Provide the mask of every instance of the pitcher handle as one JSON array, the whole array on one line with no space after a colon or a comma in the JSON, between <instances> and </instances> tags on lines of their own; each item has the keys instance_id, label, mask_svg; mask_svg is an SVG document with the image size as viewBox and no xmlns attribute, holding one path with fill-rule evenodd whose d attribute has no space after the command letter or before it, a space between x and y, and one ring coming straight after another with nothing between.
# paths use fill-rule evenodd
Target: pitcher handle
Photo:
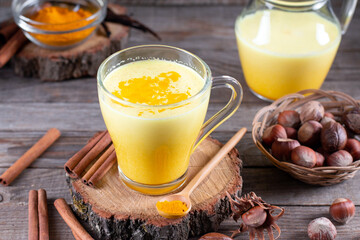
<instances>
[{"instance_id":1,"label":"pitcher handle","mask_svg":"<svg viewBox=\"0 0 360 240\"><path fill-rule=\"evenodd\" d=\"M213 78L212 89L223 88L229 88L232 92L231 96L227 104L223 108L204 123L202 127L196 143L195 144L193 149L195 149L210 133L230 117L234 114L239 107L242 100L243 95L243 91L241 85L236 79L229 76L218 76Z\"/></svg>"},{"instance_id":2,"label":"pitcher handle","mask_svg":"<svg viewBox=\"0 0 360 240\"><path fill-rule=\"evenodd\" d=\"M357 0L344 0L342 4L340 20L342 34L345 34L351 21L356 8Z\"/></svg>"}]
</instances>

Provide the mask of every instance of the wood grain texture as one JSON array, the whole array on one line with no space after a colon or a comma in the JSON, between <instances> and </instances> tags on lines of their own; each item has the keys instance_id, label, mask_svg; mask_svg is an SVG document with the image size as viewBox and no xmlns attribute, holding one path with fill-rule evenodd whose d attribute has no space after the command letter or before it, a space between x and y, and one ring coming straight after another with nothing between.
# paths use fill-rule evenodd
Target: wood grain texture
<instances>
[{"instance_id":1,"label":"wood grain texture","mask_svg":"<svg viewBox=\"0 0 360 240\"><path fill-rule=\"evenodd\" d=\"M279 220L278 224L282 230L282 236L277 240L287 240L291 239L302 240L308 240L306 231L308 223L315 218L323 216L329 217L328 212L329 206L284 206L286 211L283 217ZM2 214L2 219L0 226L1 238L2 240L27 239L27 217L23 217L27 210L27 203L8 203L6 204L0 204L0 211ZM52 204L49 204L49 224L51 240L69 240L74 239L70 230L57 212L55 208ZM360 221L360 214L357 214L353 220L347 225L336 225L338 235L337 239L346 240L358 240L360 236L360 231L358 224ZM235 230L238 225L231 219L227 219L221 225L221 232L230 236L230 231ZM244 233L236 238L236 240L245 240L249 239L247 233ZM194 240L198 238L193 238Z\"/></svg>"},{"instance_id":2,"label":"wood grain texture","mask_svg":"<svg viewBox=\"0 0 360 240\"><path fill-rule=\"evenodd\" d=\"M16 103L4 104L0 103L0 112L7 112L4 114L0 115L0 131L5 131L9 129L13 131L37 131L54 127L58 128L61 131L95 131L105 129L105 125L100 112L99 103L73 103L69 104L65 103ZM266 102L261 104L250 104L241 106L241 111L237 111L226 123L220 126L217 130L226 131L236 131L243 127L251 130L251 121L258 109L254 106L266 106ZM211 104L208 109L207 118L211 117L225 105L223 104ZM243 114L243 112L247 112L247 114Z\"/></svg>"},{"instance_id":3,"label":"wood grain texture","mask_svg":"<svg viewBox=\"0 0 360 240\"><path fill-rule=\"evenodd\" d=\"M217 230L220 223L230 215L231 211L229 202L226 196L226 192L232 195L241 195L242 181L240 174L241 161L238 158L238 152L234 148L226 156L211 172L207 178L196 188L190 197L192 202L192 208L190 212L186 217L178 219L170 219L164 218L158 214L155 205L163 196L150 196L141 194L130 189L122 182L118 174L117 165L112 167L108 174L101 179L95 188L84 185L81 179L75 180L70 180L70 187L74 204L74 209L80 217L90 225L97 239L128 239L132 237L139 238L166 239L187 239L187 235L194 236L199 235L207 232ZM189 182L201 169L221 148L221 144L216 140L207 137L199 146L191 156L187 176Z\"/></svg>"},{"instance_id":4,"label":"wood grain texture","mask_svg":"<svg viewBox=\"0 0 360 240\"><path fill-rule=\"evenodd\" d=\"M65 85L63 82L41 82L35 78L23 78L14 76L11 69L7 68L2 70L1 74L2 76L0 87L0 103L31 103L35 102L40 103L50 103L54 102L61 103L98 103L96 79L92 78L84 78L80 81L76 80L68 80ZM357 87L359 83L358 78L360 74L360 68L355 67L350 69L333 69L330 73L328 80L324 82L322 89L332 89L343 92L360 99L360 94ZM242 85L244 93L243 103L252 103L261 104L258 99L249 90L240 72L234 73L235 70L226 71L213 69L218 72L223 71L223 72L215 75L226 74L237 77ZM224 103L228 100L230 92L221 89L217 89L211 93L210 103ZM234 64L234 69L238 68L238 64ZM353 88L349 88L349 85L356 86Z\"/></svg>"},{"instance_id":5,"label":"wood grain texture","mask_svg":"<svg viewBox=\"0 0 360 240\"><path fill-rule=\"evenodd\" d=\"M98 131L66 131L62 133L62 137L41 156L36 161L31 164L31 168L62 168L66 161L84 146L90 137ZM0 131L0 167L7 168L15 161L30 147L35 143L38 138L42 136L43 132L41 131L18 131L14 132ZM237 146L240 153L240 158L245 160L244 165L246 167L256 167L273 166L260 152L253 143L251 136L251 132L248 132ZM211 135L220 141L220 142L225 143L232 137L235 132L216 131Z\"/></svg>"},{"instance_id":6,"label":"wood grain texture","mask_svg":"<svg viewBox=\"0 0 360 240\"><path fill-rule=\"evenodd\" d=\"M346 197L352 199L355 204L360 206L360 196L357 184L360 180L360 176L358 173L353 179L348 180L343 183L327 187L311 186L293 179L292 177L276 168L252 167L254 168L245 167L242 171L242 177L244 182L243 193L247 193L253 191L270 203L278 205L297 206L311 206L330 205L334 199L341 197ZM27 202L27 195L29 190L43 188L47 191L48 199L54 199L63 197L70 203L71 199L66 182L66 178L63 169L57 169L45 168L35 169L31 168L24 171L22 175L14 181L12 186L0 188L0 194L2 198L0 204L11 203L16 203ZM4 168L0 168L0 173L6 170Z\"/></svg>"},{"instance_id":7,"label":"wood grain texture","mask_svg":"<svg viewBox=\"0 0 360 240\"><path fill-rule=\"evenodd\" d=\"M57 198L65 197L67 202L71 202L62 167L66 160L82 147L88 138L97 131L105 129L97 102L96 80L92 78L55 83L41 83L39 79L22 78L15 76L10 68L0 69L0 174L4 171L42 135L51 127L59 127L63 134L56 144L50 148L15 180L11 187L0 187L0 240L27 239L27 194L30 189L46 188L50 204ZM242 5L234 6L226 6L225 1L219 0L222 5L197 5L203 0L195 1L195 5L179 6L171 6L169 1L158 1L163 5L155 7L151 5L155 1L123 0L130 5L128 9L138 19L157 31L163 39L162 44L169 44L187 49L203 58L210 66L214 75L227 74L239 79L244 88L244 100L237 113L219 129L211 135L224 143L235 131L244 126L250 130L252 118L257 110L268 104L259 100L250 93L243 78L237 51L234 30L235 19L242 9ZM278 222L283 231L280 239L307 239L306 230L308 222L316 217L327 216L329 204L337 197L350 197L360 210L360 196L357 185L360 180L360 173L354 179L329 187L320 187L310 186L295 180L285 173L273 167L261 154L253 144L248 133L237 147L244 162L243 176L244 182L243 193L254 191L268 202L286 207L286 213ZM344 35L336 59L322 88L326 90L339 90L360 99L359 63L360 59L360 13L358 4L354 18L346 35ZM53 206L49 204L50 228L51 239L73 239L71 232L60 218ZM359 226L360 213L350 224L338 227L338 239L353 240L360 238ZM134 30L127 46L158 43L153 37ZM214 92L210 107L211 115L228 99L223 94ZM220 232L227 233L238 225L231 220L227 220L221 224ZM11 17L11 11L7 8L0 8L0 19ZM10 7L11 1L0 0L0 6ZM236 239L249 239L245 234ZM132 4L150 4L147 6L137 6ZM335 3L341 0L331 0ZM210 0L215 4L216 0Z\"/></svg>"},{"instance_id":8,"label":"wood grain texture","mask_svg":"<svg viewBox=\"0 0 360 240\"><path fill-rule=\"evenodd\" d=\"M243 5L248 1L246 0L191 0L193 1L185 0L109 0L112 2L118 2L124 5L133 5L140 6L138 5L153 6L185 6L204 5Z\"/></svg>"}]
</instances>

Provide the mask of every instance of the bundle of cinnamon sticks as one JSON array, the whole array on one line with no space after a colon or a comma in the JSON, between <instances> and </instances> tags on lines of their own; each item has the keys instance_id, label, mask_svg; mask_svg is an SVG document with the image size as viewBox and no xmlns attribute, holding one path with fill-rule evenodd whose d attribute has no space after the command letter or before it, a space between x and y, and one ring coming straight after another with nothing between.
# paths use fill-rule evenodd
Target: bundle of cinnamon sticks
<instances>
[{"instance_id":1,"label":"bundle of cinnamon sticks","mask_svg":"<svg viewBox=\"0 0 360 240\"><path fill-rule=\"evenodd\" d=\"M10 60L12 56L28 42L27 38L25 37L23 33L13 21L9 20L0 24L0 47L1 45L0 52L0 68L1 68Z\"/></svg>"},{"instance_id":2,"label":"bundle of cinnamon sticks","mask_svg":"<svg viewBox=\"0 0 360 240\"><path fill-rule=\"evenodd\" d=\"M28 207L28 240L49 240L49 234L48 213L47 200L46 191L43 189L39 189L38 191L34 190L30 190L29 194Z\"/></svg>"},{"instance_id":3,"label":"bundle of cinnamon sticks","mask_svg":"<svg viewBox=\"0 0 360 240\"><path fill-rule=\"evenodd\" d=\"M115 150L108 132L104 131L94 135L92 139L78 152L72 157L68 160L64 166L65 170L71 178L82 178L83 183L89 186L94 187L97 182L107 173L116 162L116 157Z\"/></svg>"},{"instance_id":4,"label":"bundle of cinnamon sticks","mask_svg":"<svg viewBox=\"0 0 360 240\"><path fill-rule=\"evenodd\" d=\"M49 240L49 225L48 216L47 197L47 193L44 189L37 190L29 190L28 209L28 240ZM86 231L78 221L74 215L71 209L63 198L55 200L54 205L58 212L65 222L70 228L76 240L92 240L93 238Z\"/></svg>"}]
</instances>

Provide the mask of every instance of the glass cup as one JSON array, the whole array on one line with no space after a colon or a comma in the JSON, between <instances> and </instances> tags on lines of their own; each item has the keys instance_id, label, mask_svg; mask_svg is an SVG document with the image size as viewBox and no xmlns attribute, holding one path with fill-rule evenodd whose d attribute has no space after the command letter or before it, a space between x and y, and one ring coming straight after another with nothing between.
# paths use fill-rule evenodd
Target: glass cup
<instances>
[{"instance_id":1,"label":"glass cup","mask_svg":"<svg viewBox=\"0 0 360 240\"><path fill-rule=\"evenodd\" d=\"M164 194L174 190L181 186L185 181L191 153L200 143L205 138L217 127L232 115L238 108L242 99L242 88L236 79L228 76L212 77L211 72L207 64L195 55L180 48L160 45L144 45L129 48L113 54L104 61L99 68L97 76L98 95L102 114L116 151L119 174L124 183L131 188L145 194L156 195ZM173 104L153 106L133 103L117 98L104 85L104 81L109 73L119 67L132 62L152 59L158 59L175 62L191 68L199 74L205 82L202 89L194 95L185 100ZM229 88L232 93L229 101L225 107L203 124L208 106L210 95L210 90L216 88ZM138 93L141 94L141 88Z\"/></svg>"}]
</instances>

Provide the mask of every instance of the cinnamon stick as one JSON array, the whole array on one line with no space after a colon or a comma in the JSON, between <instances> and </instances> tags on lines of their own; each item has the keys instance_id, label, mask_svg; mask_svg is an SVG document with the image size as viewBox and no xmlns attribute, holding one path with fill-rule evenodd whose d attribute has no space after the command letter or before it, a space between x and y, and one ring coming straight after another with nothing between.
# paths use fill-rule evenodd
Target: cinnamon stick
<instances>
[{"instance_id":1,"label":"cinnamon stick","mask_svg":"<svg viewBox=\"0 0 360 240\"><path fill-rule=\"evenodd\" d=\"M73 237L74 235L75 240L83 240L73 231L72 230Z\"/></svg>"},{"instance_id":2,"label":"cinnamon stick","mask_svg":"<svg viewBox=\"0 0 360 240\"><path fill-rule=\"evenodd\" d=\"M59 130L55 128L53 128L48 130L46 134L37 142L26 152L9 168L0 176L0 183L6 186L8 185L25 169L44 152L45 152L47 148L51 146L60 136L61 134Z\"/></svg>"},{"instance_id":3,"label":"cinnamon stick","mask_svg":"<svg viewBox=\"0 0 360 240\"><path fill-rule=\"evenodd\" d=\"M80 240L93 240L93 238L91 237L77 220L73 213L71 209L63 198L62 198L55 200L54 204L57 210L65 222L70 228L74 234L78 236Z\"/></svg>"},{"instance_id":4,"label":"cinnamon stick","mask_svg":"<svg viewBox=\"0 0 360 240\"><path fill-rule=\"evenodd\" d=\"M6 27L8 25L14 23L14 22L13 18L10 18L6 20L1 22L0 24L0 28Z\"/></svg>"},{"instance_id":5,"label":"cinnamon stick","mask_svg":"<svg viewBox=\"0 0 360 240\"><path fill-rule=\"evenodd\" d=\"M10 23L5 26L0 28L0 42L1 44L5 44L15 33L19 28L18 27L13 21L12 23Z\"/></svg>"},{"instance_id":6,"label":"cinnamon stick","mask_svg":"<svg viewBox=\"0 0 360 240\"><path fill-rule=\"evenodd\" d=\"M31 190L29 191L28 210L28 239L31 240L38 240L39 238L39 227L38 208L38 194L36 190Z\"/></svg>"},{"instance_id":7,"label":"cinnamon stick","mask_svg":"<svg viewBox=\"0 0 360 240\"><path fill-rule=\"evenodd\" d=\"M72 177L75 178L76 176L73 172L73 170L84 156L98 143L100 139L102 139L107 132L108 131L105 131L103 132L92 139L79 151L72 157L68 160L64 166L65 171Z\"/></svg>"},{"instance_id":8,"label":"cinnamon stick","mask_svg":"<svg viewBox=\"0 0 360 240\"><path fill-rule=\"evenodd\" d=\"M49 240L49 233L48 216L47 197L46 191L43 189L39 189L38 192L38 206L39 226L39 240Z\"/></svg>"},{"instance_id":9,"label":"cinnamon stick","mask_svg":"<svg viewBox=\"0 0 360 240\"><path fill-rule=\"evenodd\" d=\"M114 150L114 145L111 144L110 146L101 156L95 163L86 173L83 177L82 179L84 183L88 185L88 182L89 180L92 176L99 168L111 154Z\"/></svg>"},{"instance_id":10,"label":"cinnamon stick","mask_svg":"<svg viewBox=\"0 0 360 240\"><path fill-rule=\"evenodd\" d=\"M82 173L97 156L108 147L111 142L110 134L107 132L92 149L84 156L73 170L73 175L74 173L76 177L80 177Z\"/></svg>"},{"instance_id":11,"label":"cinnamon stick","mask_svg":"<svg viewBox=\"0 0 360 240\"><path fill-rule=\"evenodd\" d=\"M88 185L94 187L97 182L109 171L116 162L117 160L115 151L114 150L111 154L99 168L91 177L88 182Z\"/></svg>"},{"instance_id":12,"label":"cinnamon stick","mask_svg":"<svg viewBox=\"0 0 360 240\"><path fill-rule=\"evenodd\" d=\"M21 30L18 30L7 42L0 50L0 68L2 68L21 47L27 42L27 38L26 38Z\"/></svg>"}]
</instances>

